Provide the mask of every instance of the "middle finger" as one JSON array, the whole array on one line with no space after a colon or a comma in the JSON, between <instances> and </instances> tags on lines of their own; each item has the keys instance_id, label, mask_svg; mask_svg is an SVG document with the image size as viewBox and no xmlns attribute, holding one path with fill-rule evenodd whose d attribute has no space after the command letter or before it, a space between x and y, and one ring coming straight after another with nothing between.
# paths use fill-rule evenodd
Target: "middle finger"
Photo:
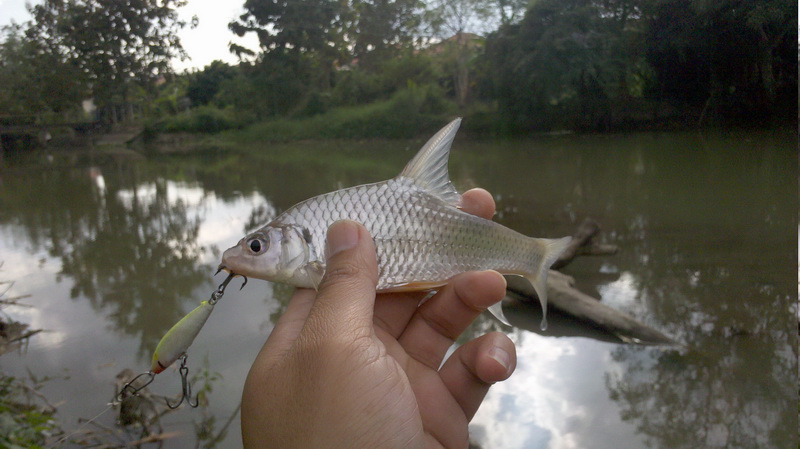
<instances>
[{"instance_id":1,"label":"middle finger","mask_svg":"<svg viewBox=\"0 0 800 449\"><path fill-rule=\"evenodd\" d=\"M398 340L402 346L410 356L437 371L448 349L456 338L466 329L479 314L493 304L501 300L505 296L506 281L500 274L494 271L464 273L453 278L451 282L430 299L418 308Z\"/></svg>"}]
</instances>

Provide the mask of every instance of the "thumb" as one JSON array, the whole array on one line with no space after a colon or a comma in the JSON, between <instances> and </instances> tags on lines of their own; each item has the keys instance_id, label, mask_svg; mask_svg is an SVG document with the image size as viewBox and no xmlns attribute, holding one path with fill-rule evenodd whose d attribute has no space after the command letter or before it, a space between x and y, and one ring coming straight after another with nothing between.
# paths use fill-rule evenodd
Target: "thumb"
<instances>
[{"instance_id":1,"label":"thumb","mask_svg":"<svg viewBox=\"0 0 800 449\"><path fill-rule=\"evenodd\" d=\"M326 242L326 272L320 284L317 298L310 312L307 326L316 327L315 331L323 332L327 329L339 333L344 327L348 330L371 330L378 273L375 246L367 230L359 223L347 220L336 222L329 227Z\"/></svg>"}]
</instances>

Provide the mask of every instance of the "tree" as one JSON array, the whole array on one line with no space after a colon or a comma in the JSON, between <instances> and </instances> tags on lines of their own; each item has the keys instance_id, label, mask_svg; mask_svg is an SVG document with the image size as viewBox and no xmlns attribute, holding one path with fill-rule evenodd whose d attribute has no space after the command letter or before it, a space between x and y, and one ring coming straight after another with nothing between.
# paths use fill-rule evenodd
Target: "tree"
<instances>
[{"instance_id":1,"label":"tree","mask_svg":"<svg viewBox=\"0 0 800 449\"><path fill-rule=\"evenodd\" d=\"M647 33L648 61L656 70L659 93L667 99L676 99L702 108L700 121L710 118L750 120L754 117L768 117L779 111L793 108L797 90L797 3L789 0L767 1L728 0L717 2L698 0L668 0L659 3Z\"/></svg>"},{"instance_id":2,"label":"tree","mask_svg":"<svg viewBox=\"0 0 800 449\"><path fill-rule=\"evenodd\" d=\"M34 18L26 33L29 39L39 42L52 54L64 57L66 62L77 66L90 81L96 105L103 107L110 106L114 101L128 101L130 83L136 83L145 86L169 71L171 58L186 56L177 33L186 23L178 19L177 9L185 4L185 0L138 0L134 2L122 2L115 0L47 0L29 8Z\"/></svg>"},{"instance_id":3,"label":"tree","mask_svg":"<svg viewBox=\"0 0 800 449\"><path fill-rule=\"evenodd\" d=\"M348 40L354 42L353 49L354 56L359 59L359 66L374 69L383 62L387 61L411 46L414 36L414 32L420 23L419 10L421 4L419 0L354 0L352 4L353 14L353 22L348 32Z\"/></svg>"},{"instance_id":4,"label":"tree","mask_svg":"<svg viewBox=\"0 0 800 449\"><path fill-rule=\"evenodd\" d=\"M453 88L457 103L461 108L466 104L470 88L469 65L475 54L476 44L480 42L479 35L484 34L493 27L495 20L495 11L490 0L434 0L429 2L426 17L431 33L443 41L441 48L443 52L451 62L452 67L449 71L453 80Z\"/></svg>"},{"instance_id":5,"label":"tree","mask_svg":"<svg viewBox=\"0 0 800 449\"><path fill-rule=\"evenodd\" d=\"M224 82L235 78L238 73L237 69L219 60L215 60L201 71L191 75L190 80L186 89L186 95L191 101L193 106L205 105L212 101Z\"/></svg>"},{"instance_id":6,"label":"tree","mask_svg":"<svg viewBox=\"0 0 800 449\"><path fill-rule=\"evenodd\" d=\"M318 78L315 83L319 88L326 89L331 85L334 62L339 58L343 44L343 25L347 17L346 3L335 0L246 0L244 5L245 13L229 24L229 28L239 37L252 32L258 36L262 54L272 53L287 54L289 58L297 59L301 53L316 60L319 67ZM253 52L238 46L232 46L231 50L240 55Z\"/></svg>"},{"instance_id":7,"label":"tree","mask_svg":"<svg viewBox=\"0 0 800 449\"><path fill-rule=\"evenodd\" d=\"M644 115L643 100L645 87L652 76L645 60L644 36L651 7L652 0L564 0L538 0L519 23L502 26L488 37L484 65L493 69L489 72L493 91L507 123L517 129L565 127L596 130L603 130L628 120L635 120Z\"/></svg>"},{"instance_id":8,"label":"tree","mask_svg":"<svg viewBox=\"0 0 800 449\"><path fill-rule=\"evenodd\" d=\"M86 97L87 89L86 81L78 67L64 60L62 55L50 53L39 42L25 38L21 24L13 24L2 29L6 36L0 44L0 110L7 114L28 114L48 112L62 113L78 109L82 100Z\"/></svg>"}]
</instances>

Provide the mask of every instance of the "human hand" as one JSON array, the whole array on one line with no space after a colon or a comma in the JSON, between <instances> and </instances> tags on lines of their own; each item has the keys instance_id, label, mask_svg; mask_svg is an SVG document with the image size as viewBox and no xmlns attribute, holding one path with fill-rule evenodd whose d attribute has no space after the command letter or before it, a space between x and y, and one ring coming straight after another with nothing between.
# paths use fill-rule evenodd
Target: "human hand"
<instances>
[{"instance_id":1,"label":"human hand","mask_svg":"<svg viewBox=\"0 0 800 449\"><path fill-rule=\"evenodd\" d=\"M417 307L425 293L375 293L378 275L374 244L366 229L354 222L340 221L328 230L327 271L318 291L298 289L253 364L245 384L242 405L242 433L245 447L306 448L464 448L468 447L468 424L492 383L508 379L517 364L513 342L502 333L490 333L460 346L442 366L442 361L451 344L481 312L505 296L505 278L493 271L465 273L457 276L421 306ZM494 214L494 202L486 190L474 189L463 194L463 210L487 218Z\"/></svg>"}]
</instances>

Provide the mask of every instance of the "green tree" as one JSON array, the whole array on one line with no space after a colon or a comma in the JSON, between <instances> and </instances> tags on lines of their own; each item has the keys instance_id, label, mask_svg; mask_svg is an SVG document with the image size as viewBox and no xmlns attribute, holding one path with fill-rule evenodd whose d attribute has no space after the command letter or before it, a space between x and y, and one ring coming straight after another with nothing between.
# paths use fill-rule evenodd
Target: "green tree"
<instances>
[{"instance_id":1,"label":"green tree","mask_svg":"<svg viewBox=\"0 0 800 449\"><path fill-rule=\"evenodd\" d=\"M459 107L463 107L467 102L470 92L471 83L470 78L470 67L475 58L479 54L483 44L481 36L493 28L497 18L495 6L492 0L433 0L428 3L426 17L430 32L441 41L437 50L442 57L444 69L452 80L452 85L455 98Z\"/></svg>"},{"instance_id":2,"label":"green tree","mask_svg":"<svg viewBox=\"0 0 800 449\"><path fill-rule=\"evenodd\" d=\"M732 119L749 120L755 117L766 118L793 108L797 92L797 3L789 0L759 1L728 0L715 2L700 0L665 0L658 4L647 35L648 60L657 73L657 92L662 98L682 101L701 109L699 120Z\"/></svg>"},{"instance_id":3,"label":"green tree","mask_svg":"<svg viewBox=\"0 0 800 449\"><path fill-rule=\"evenodd\" d=\"M81 101L86 97L88 90L86 81L78 67L64 60L62 55L51 53L38 42L25 36L21 25L13 24L3 28L4 38L0 45L0 110L6 114L63 113L79 109Z\"/></svg>"},{"instance_id":4,"label":"green tree","mask_svg":"<svg viewBox=\"0 0 800 449\"><path fill-rule=\"evenodd\" d=\"M212 101L219 91L222 84L226 81L235 78L238 73L238 69L218 60L214 60L201 71L191 75L186 91L186 95L191 101L193 106L205 105Z\"/></svg>"},{"instance_id":5,"label":"green tree","mask_svg":"<svg viewBox=\"0 0 800 449\"><path fill-rule=\"evenodd\" d=\"M115 101L128 101L131 85L149 86L157 77L170 72L170 61L175 57L186 57L177 33L186 24L178 18L177 9L185 4L185 0L140 0L133 2L122 2L114 0L46 0L42 3L29 8L34 19L26 33L30 39L40 43L53 55L63 56L67 62L76 66L84 73L91 85L96 104L100 107L110 106Z\"/></svg>"},{"instance_id":6,"label":"green tree","mask_svg":"<svg viewBox=\"0 0 800 449\"><path fill-rule=\"evenodd\" d=\"M632 79L645 77L647 72L643 64L644 54L642 40L645 1L540 0L534 4L520 23L503 26L487 40L486 65L494 69L491 73L494 92L505 118L513 127L546 129L563 126L604 130L614 122L613 105L625 103L642 82L630 83Z\"/></svg>"},{"instance_id":7,"label":"green tree","mask_svg":"<svg viewBox=\"0 0 800 449\"><path fill-rule=\"evenodd\" d=\"M316 67L312 58L305 54L280 50L276 50L264 54L254 63L243 63L239 65L239 73L236 77L223 81L220 85L220 90L215 99L215 103L220 106L233 105L239 114L246 111L259 119L294 112L303 102L310 91L309 86L316 75Z\"/></svg>"},{"instance_id":8,"label":"green tree","mask_svg":"<svg viewBox=\"0 0 800 449\"><path fill-rule=\"evenodd\" d=\"M388 61L412 46L414 39L414 34L420 24L419 10L423 6L419 0L354 0L352 6L354 19L348 34L354 42L353 49L353 55L359 59L359 66L374 69L383 62Z\"/></svg>"}]
</instances>

